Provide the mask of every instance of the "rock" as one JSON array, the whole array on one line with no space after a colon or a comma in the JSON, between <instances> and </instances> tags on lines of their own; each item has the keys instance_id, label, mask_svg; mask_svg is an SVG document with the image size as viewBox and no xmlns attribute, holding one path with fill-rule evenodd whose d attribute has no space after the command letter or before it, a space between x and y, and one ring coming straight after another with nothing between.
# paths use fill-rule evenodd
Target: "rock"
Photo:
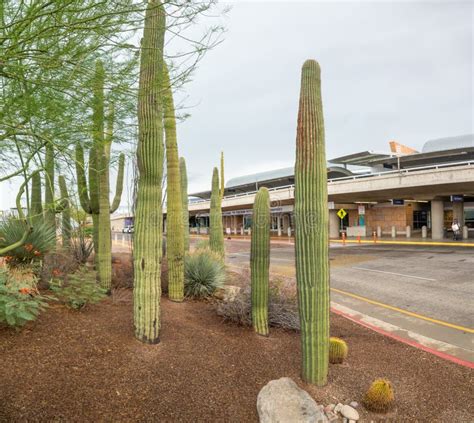
<instances>
[{"instance_id":1,"label":"rock","mask_svg":"<svg viewBox=\"0 0 474 423\"><path fill-rule=\"evenodd\" d=\"M355 409L356 408L359 406L358 402L354 401L351 401L349 405Z\"/></svg>"},{"instance_id":2,"label":"rock","mask_svg":"<svg viewBox=\"0 0 474 423\"><path fill-rule=\"evenodd\" d=\"M359 419L359 414L354 408L349 405L344 405L340 411L343 417L347 418L349 420L353 420L358 421Z\"/></svg>"},{"instance_id":3,"label":"rock","mask_svg":"<svg viewBox=\"0 0 474 423\"><path fill-rule=\"evenodd\" d=\"M257 409L260 423L284 423L288 422L295 423L324 423L329 422L322 409L307 392L299 388L293 380L287 377L271 381L260 390L257 399Z\"/></svg>"},{"instance_id":4,"label":"rock","mask_svg":"<svg viewBox=\"0 0 474 423\"><path fill-rule=\"evenodd\" d=\"M335 404L330 404L328 405L324 408L325 413L326 412L333 412L335 407Z\"/></svg>"},{"instance_id":5,"label":"rock","mask_svg":"<svg viewBox=\"0 0 474 423\"><path fill-rule=\"evenodd\" d=\"M227 285L222 288L218 289L214 294L214 297L224 301L234 301L236 297L240 292L241 291L241 287L231 285Z\"/></svg>"},{"instance_id":6,"label":"rock","mask_svg":"<svg viewBox=\"0 0 474 423\"><path fill-rule=\"evenodd\" d=\"M354 420L350 419L349 421L348 419L348 423L355 423L358 421Z\"/></svg>"},{"instance_id":7,"label":"rock","mask_svg":"<svg viewBox=\"0 0 474 423\"><path fill-rule=\"evenodd\" d=\"M339 418L338 414L337 414L332 411L326 411L326 415L329 422L333 422L339 420Z\"/></svg>"},{"instance_id":8,"label":"rock","mask_svg":"<svg viewBox=\"0 0 474 423\"><path fill-rule=\"evenodd\" d=\"M335 407L333 411L336 413L342 412L341 411L344 405L342 403L338 403Z\"/></svg>"}]
</instances>

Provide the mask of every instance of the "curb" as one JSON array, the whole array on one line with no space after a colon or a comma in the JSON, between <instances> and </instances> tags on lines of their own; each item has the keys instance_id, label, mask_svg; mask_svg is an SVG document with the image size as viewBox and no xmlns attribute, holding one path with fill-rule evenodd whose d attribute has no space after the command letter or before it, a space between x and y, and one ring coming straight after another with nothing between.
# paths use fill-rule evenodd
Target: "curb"
<instances>
[{"instance_id":1,"label":"curb","mask_svg":"<svg viewBox=\"0 0 474 423\"><path fill-rule=\"evenodd\" d=\"M341 316L357 324L372 330L378 333L398 341L429 353L444 359L455 363L464 367L474 369L474 363L437 350L426 346L415 341L406 339L399 336L386 331L380 328L369 323L363 322L341 311L331 307L331 312Z\"/></svg>"}]
</instances>

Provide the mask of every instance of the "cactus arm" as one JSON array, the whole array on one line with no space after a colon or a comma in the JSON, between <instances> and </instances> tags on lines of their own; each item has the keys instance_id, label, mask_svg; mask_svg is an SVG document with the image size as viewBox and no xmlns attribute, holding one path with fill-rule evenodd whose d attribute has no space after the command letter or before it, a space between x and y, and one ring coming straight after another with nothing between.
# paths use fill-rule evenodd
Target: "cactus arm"
<instances>
[{"instance_id":1,"label":"cactus arm","mask_svg":"<svg viewBox=\"0 0 474 423\"><path fill-rule=\"evenodd\" d=\"M304 63L302 70L296 146L295 183L295 194L296 240L295 245L297 286L301 329L302 363L302 376L304 381L322 386L327 382L329 351L329 273L328 228L327 179L327 167L325 155L324 126L321 93L320 66L315 60L309 60Z\"/></svg>"},{"instance_id":2,"label":"cactus arm","mask_svg":"<svg viewBox=\"0 0 474 423\"><path fill-rule=\"evenodd\" d=\"M76 172L78 187L78 193L81 206L88 215L92 213L88 191L87 181L85 173L85 167L84 152L83 147L79 144L77 144L76 149Z\"/></svg>"},{"instance_id":3,"label":"cactus arm","mask_svg":"<svg viewBox=\"0 0 474 423\"><path fill-rule=\"evenodd\" d=\"M164 63L163 76L163 100L164 126L166 142L167 186L167 248L168 270L168 291L169 299L180 303L184 297L184 244L183 225L182 202L181 185L179 169L179 160L176 131L176 123L173 97L167 65Z\"/></svg>"},{"instance_id":4,"label":"cactus arm","mask_svg":"<svg viewBox=\"0 0 474 423\"><path fill-rule=\"evenodd\" d=\"M250 257L251 279L252 320L254 329L257 334L265 336L269 335L268 322L268 305L269 283L270 247L270 196L267 188L260 188L256 196L253 208L251 239L251 253Z\"/></svg>"},{"instance_id":5,"label":"cactus arm","mask_svg":"<svg viewBox=\"0 0 474 423\"><path fill-rule=\"evenodd\" d=\"M71 214L69 200L69 195L65 179L63 175L59 175L58 179L61 196L61 202L63 206L62 213L62 239L63 247L70 248L71 244L71 232L72 228L71 223Z\"/></svg>"},{"instance_id":6,"label":"cactus arm","mask_svg":"<svg viewBox=\"0 0 474 423\"><path fill-rule=\"evenodd\" d=\"M117 175L115 195L112 204L110 208L110 214L114 213L118 208L120 204L123 190L124 172L125 161L125 157L123 153L119 155L118 167L118 171Z\"/></svg>"},{"instance_id":7,"label":"cactus arm","mask_svg":"<svg viewBox=\"0 0 474 423\"><path fill-rule=\"evenodd\" d=\"M209 239L210 249L216 253L224 259L225 253L224 245L223 226L222 222L221 199L219 181L219 172L216 166L213 170L210 212L210 234Z\"/></svg>"},{"instance_id":8,"label":"cactus arm","mask_svg":"<svg viewBox=\"0 0 474 423\"><path fill-rule=\"evenodd\" d=\"M180 159L180 171L181 189L182 201L183 221L184 249L185 253L189 251L189 241L190 237L189 232L189 217L188 194L188 185L186 164L185 160L182 156Z\"/></svg>"},{"instance_id":9,"label":"cactus arm","mask_svg":"<svg viewBox=\"0 0 474 423\"><path fill-rule=\"evenodd\" d=\"M158 344L161 324L160 310L161 290L162 228L162 202L163 162L164 158L161 90L162 84L164 35L165 31L165 12L160 0L150 0L147 5L141 49L138 103L138 133L137 159L139 174L135 220L134 247L133 255L134 269L134 285L133 292L135 337L144 343Z\"/></svg>"},{"instance_id":10,"label":"cactus arm","mask_svg":"<svg viewBox=\"0 0 474 423\"><path fill-rule=\"evenodd\" d=\"M46 144L45 165L45 204L46 208L45 213L45 222L49 224L51 227L55 228L56 224L55 219L54 189L55 177L54 150L54 145L50 142Z\"/></svg>"},{"instance_id":11,"label":"cactus arm","mask_svg":"<svg viewBox=\"0 0 474 423\"><path fill-rule=\"evenodd\" d=\"M31 220L33 224L40 224L43 220L42 194L41 183L41 175L39 171L35 171L31 177L32 188L31 186L31 210L30 212L31 216Z\"/></svg>"}]
</instances>

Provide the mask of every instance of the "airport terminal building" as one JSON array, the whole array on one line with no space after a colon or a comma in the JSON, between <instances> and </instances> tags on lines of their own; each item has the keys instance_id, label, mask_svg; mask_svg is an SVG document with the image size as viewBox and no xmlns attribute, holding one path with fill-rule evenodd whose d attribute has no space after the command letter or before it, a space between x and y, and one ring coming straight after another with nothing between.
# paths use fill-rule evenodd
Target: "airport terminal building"
<instances>
[{"instance_id":1,"label":"airport terminal building","mask_svg":"<svg viewBox=\"0 0 474 423\"><path fill-rule=\"evenodd\" d=\"M330 236L337 239L343 231L348 237L372 236L374 232L381 236L424 236L439 239L449 236L452 222L456 219L464 229L464 235L474 237L474 134L427 141L420 152L392 141L388 152L364 151L331 159L328 163L328 186L330 217ZM268 187L271 197L272 231L275 236L291 236L294 232L294 168L286 168L229 179L226 184L222 207L224 231L229 234L247 234L251 225L252 207L256 193L260 187ZM207 233L209 223L210 191L191 194L189 207L191 231L195 233ZM336 214L342 209L341 218Z\"/></svg>"}]
</instances>

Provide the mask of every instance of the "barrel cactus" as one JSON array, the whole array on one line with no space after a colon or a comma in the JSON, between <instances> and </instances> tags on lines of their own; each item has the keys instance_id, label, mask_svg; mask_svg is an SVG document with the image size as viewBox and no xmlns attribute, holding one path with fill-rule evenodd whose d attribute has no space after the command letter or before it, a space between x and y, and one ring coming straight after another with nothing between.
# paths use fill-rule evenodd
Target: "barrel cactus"
<instances>
[{"instance_id":1,"label":"barrel cactus","mask_svg":"<svg viewBox=\"0 0 474 423\"><path fill-rule=\"evenodd\" d=\"M134 266L134 325L136 338L144 343L158 344L161 324L160 313L161 285L162 236L162 188L164 156L162 110L163 52L165 28L165 13L161 0L149 0L146 11L144 30L141 47L139 87L138 98L138 135L137 158L139 175L137 193L133 258Z\"/></svg>"},{"instance_id":2,"label":"barrel cactus","mask_svg":"<svg viewBox=\"0 0 474 423\"><path fill-rule=\"evenodd\" d=\"M329 273L328 228L327 175L325 150L324 126L321 93L320 68L316 61L308 60L303 64L297 130L295 176L295 214L296 222L295 241L297 286L301 332L302 360L302 376L305 381L321 386L327 383L329 352Z\"/></svg>"},{"instance_id":3,"label":"barrel cactus","mask_svg":"<svg viewBox=\"0 0 474 423\"><path fill-rule=\"evenodd\" d=\"M394 400L394 392L391 384L388 380L384 379L376 379L371 385L369 389L365 395L363 401L364 406L368 409L372 411L379 412L387 412L392 408Z\"/></svg>"},{"instance_id":4,"label":"barrel cactus","mask_svg":"<svg viewBox=\"0 0 474 423\"><path fill-rule=\"evenodd\" d=\"M213 169L210 214L210 237L209 241L210 249L220 256L224 259L225 250L224 249L224 241L221 206L221 196L219 182L219 173L216 167Z\"/></svg>"},{"instance_id":5,"label":"barrel cactus","mask_svg":"<svg viewBox=\"0 0 474 423\"><path fill-rule=\"evenodd\" d=\"M331 337L329 343L329 359L330 363L334 364L338 364L343 363L347 356L348 352L348 347L345 341L339 338L335 337Z\"/></svg>"},{"instance_id":6,"label":"barrel cactus","mask_svg":"<svg viewBox=\"0 0 474 423\"><path fill-rule=\"evenodd\" d=\"M252 321L255 332L264 336L268 336L269 332L268 325L268 306L269 284L270 246L270 196L267 188L260 188L256 196L253 208L252 225L251 250L250 260L251 276L251 292L252 314Z\"/></svg>"},{"instance_id":7,"label":"barrel cactus","mask_svg":"<svg viewBox=\"0 0 474 423\"><path fill-rule=\"evenodd\" d=\"M173 96L167 66L168 65L164 64L163 77L163 106L166 153L167 173L167 252L168 274L168 295L170 300L180 302L184 299L184 244L183 223L182 200L178 149L176 131L176 122Z\"/></svg>"},{"instance_id":8,"label":"barrel cactus","mask_svg":"<svg viewBox=\"0 0 474 423\"><path fill-rule=\"evenodd\" d=\"M186 163L185 158L181 157L180 160L180 176L181 184L182 206L183 230L184 245L184 249L185 253L189 251L190 234L189 233L189 216L188 193L188 185Z\"/></svg>"}]
</instances>

